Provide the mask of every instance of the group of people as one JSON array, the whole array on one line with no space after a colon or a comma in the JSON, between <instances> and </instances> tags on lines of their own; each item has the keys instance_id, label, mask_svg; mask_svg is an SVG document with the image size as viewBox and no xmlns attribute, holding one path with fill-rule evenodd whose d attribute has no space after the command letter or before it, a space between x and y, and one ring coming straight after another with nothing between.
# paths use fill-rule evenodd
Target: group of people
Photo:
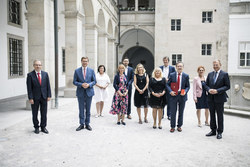
<instances>
[{"instance_id":1,"label":"group of people","mask_svg":"<svg viewBox=\"0 0 250 167\"><path fill-rule=\"evenodd\" d=\"M157 128L162 129L161 121L164 116L164 109L167 105L167 117L170 121L170 132L174 132L177 126L177 131L181 132L183 123L183 115L187 98L187 94L190 88L189 79L189 75L183 72L184 66L184 62L176 62L176 68L169 65L169 58L164 56L163 61L164 65L154 69L150 78L142 64L138 64L135 69L128 66L129 62L129 58L124 58L122 62L118 67L117 73L114 78L113 85L115 92L112 99L111 110L108 112L117 116L117 124L127 125L124 120L126 115L131 120L131 104L132 84L134 83L135 90L134 97L134 105L137 110L139 120L139 124L148 123L147 115L149 105L152 109L153 121L153 129ZM227 97L226 91L230 88L230 81L227 73L221 70L221 64L219 60L214 60L213 65L214 71L209 73L207 77L204 75L205 69L202 65L197 68L198 76L193 79L193 97L197 110L198 126L202 127L200 117L201 113L201 109L205 109L205 116L206 118L205 125L209 126L209 112L210 114L210 124L211 132L205 136L213 136L217 134L217 139L221 139L223 130L223 121L224 103ZM103 116L103 111L104 103L109 97L107 89L110 83L110 78L105 72L106 70L104 65L98 66L98 72L96 75L94 70L88 67L89 59L86 57L81 57L82 66L76 69L74 74L73 83L77 88L76 92L79 108L79 126L75 131L79 131L85 128L91 131L90 120L90 113L92 96L96 104L97 117ZM34 70L28 74L27 81L28 97L32 107L33 121L35 133L39 133L39 122L37 118L39 106L41 111L41 122L40 126L43 133L49 133L46 128L47 116L47 102L51 97L51 93L48 74L41 70L42 64L37 60L33 62ZM144 119L142 119L141 112L142 107L144 110ZM216 114L217 112L218 124L218 128L216 122ZM176 123L176 116L178 118Z\"/></svg>"}]
</instances>

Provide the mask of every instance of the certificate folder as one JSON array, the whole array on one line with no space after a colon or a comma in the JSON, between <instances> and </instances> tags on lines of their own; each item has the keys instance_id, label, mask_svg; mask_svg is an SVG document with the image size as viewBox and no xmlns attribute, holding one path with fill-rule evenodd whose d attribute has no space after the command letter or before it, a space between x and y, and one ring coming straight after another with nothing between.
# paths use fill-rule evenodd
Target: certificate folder
<instances>
[{"instance_id":1,"label":"certificate folder","mask_svg":"<svg viewBox=\"0 0 250 167\"><path fill-rule=\"evenodd\" d=\"M171 85L172 92L173 90L177 96L178 94L178 86L177 82L172 82Z\"/></svg>"}]
</instances>

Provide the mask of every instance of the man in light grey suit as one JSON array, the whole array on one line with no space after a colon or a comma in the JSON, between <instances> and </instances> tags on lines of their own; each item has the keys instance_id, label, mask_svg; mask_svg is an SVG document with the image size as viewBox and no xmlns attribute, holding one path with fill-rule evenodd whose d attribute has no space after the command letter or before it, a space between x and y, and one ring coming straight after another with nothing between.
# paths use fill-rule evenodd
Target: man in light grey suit
<instances>
[{"instance_id":1,"label":"man in light grey suit","mask_svg":"<svg viewBox=\"0 0 250 167\"><path fill-rule=\"evenodd\" d=\"M89 125L90 121L90 113L92 97L94 96L94 91L93 87L96 83L95 73L94 70L88 67L87 66L89 62L89 61L88 57L82 57L81 59L82 67L77 68L75 71L73 81L73 83L76 87L77 85L76 95L78 99L79 108L79 112L80 126L75 130L77 131L81 131L79 130L84 129L84 124L85 126L85 128L90 131L92 130L91 126Z\"/></svg>"}]
</instances>

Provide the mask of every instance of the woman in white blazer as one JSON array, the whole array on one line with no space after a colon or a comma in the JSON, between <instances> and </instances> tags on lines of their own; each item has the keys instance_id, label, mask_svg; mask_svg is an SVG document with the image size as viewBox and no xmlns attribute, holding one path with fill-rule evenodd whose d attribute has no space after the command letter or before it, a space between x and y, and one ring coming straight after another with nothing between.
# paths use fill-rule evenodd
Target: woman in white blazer
<instances>
[{"instance_id":1,"label":"woman in white blazer","mask_svg":"<svg viewBox=\"0 0 250 167\"><path fill-rule=\"evenodd\" d=\"M208 126L209 126L208 120L209 118L209 111L208 107L207 94L205 88L204 90L204 86L206 79L205 75L204 77L205 68L203 66L199 66L197 70L198 74L198 76L194 78L193 83L193 99L194 99L197 111L198 125L200 127L202 126L200 118L201 116L201 109L205 109L205 120L206 118L205 125Z\"/></svg>"}]
</instances>

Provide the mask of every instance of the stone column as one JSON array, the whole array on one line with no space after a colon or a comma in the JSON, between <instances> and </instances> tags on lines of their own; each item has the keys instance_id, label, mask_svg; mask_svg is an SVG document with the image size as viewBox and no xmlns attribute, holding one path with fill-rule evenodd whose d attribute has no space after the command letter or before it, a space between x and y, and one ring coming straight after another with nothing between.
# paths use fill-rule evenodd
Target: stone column
<instances>
[{"instance_id":1,"label":"stone column","mask_svg":"<svg viewBox=\"0 0 250 167\"><path fill-rule=\"evenodd\" d=\"M135 0L135 11L138 11L138 7L139 5L138 0Z\"/></svg>"},{"instance_id":2,"label":"stone column","mask_svg":"<svg viewBox=\"0 0 250 167\"><path fill-rule=\"evenodd\" d=\"M52 97L54 97L55 77L55 71L54 66L55 62L54 49L54 32L53 9L53 1L49 0L33 0L31 1L27 1L28 11L26 14L26 18L28 21L28 54L29 52L28 61L28 67L29 71L33 71L33 61L35 60L39 60L41 61L43 66L42 69L43 70L49 73L52 94ZM28 110L29 108L30 110L30 105L28 102L26 106ZM49 108L54 104L52 103L48 105Z\"/></svg>"},{"instance_id":3,"label":"stone column","mask_svg":"<svg viewBox=\"0 0 250 167\"><path fill-rule=\"evenodd\" d=\"M115 49L115 39L111 38L109 38L108 41L108 63L107 61L108 66L107 71L106 71L109 76L111 81L113 81L115 73L116 73L116 57L115 52L116 54Z\"/></svg>"},{"instance_id":4,"label":"stone column","mask_svg":"<svg viewBox=\"0 0 250 167\"><path fill-rule=\"evenodd\" d=\"M98 27L96 25L90 24L85 24L85 46L86 50L85 51L85 57L86 55L89 59L89 67L94 69L96 73L97 69L97 50L98 34Z\"/></svg>"},{"instance_id":5,"label":"stone column","mask_svg":"<svg viewBox=\"0 0 250 167\"><path fill-rule=\"evenodd\" d=\"M76 97L76 86L73 85L73 77L75 69L81 66L81 57L83 56L82 43L82 19L85 17L78 11L69 11L69 10L64 12L65 16L65 41L66 61L66 83L66 87L64 90L64 97Z\"/></svg>"},{"instance_id":6,"label":"stone column","mask_svg":"<svg viewBox=\"0 0 250 167\"><path fill-rule=\"evenodd\" d=\"M99 31L98 38L98 57L97 64L98 66L102 64L103 65L107 68L106 69L108 68L107 64L108 54L108 37L106 33L100 33Z\"/></svg>"}]
</instances>

